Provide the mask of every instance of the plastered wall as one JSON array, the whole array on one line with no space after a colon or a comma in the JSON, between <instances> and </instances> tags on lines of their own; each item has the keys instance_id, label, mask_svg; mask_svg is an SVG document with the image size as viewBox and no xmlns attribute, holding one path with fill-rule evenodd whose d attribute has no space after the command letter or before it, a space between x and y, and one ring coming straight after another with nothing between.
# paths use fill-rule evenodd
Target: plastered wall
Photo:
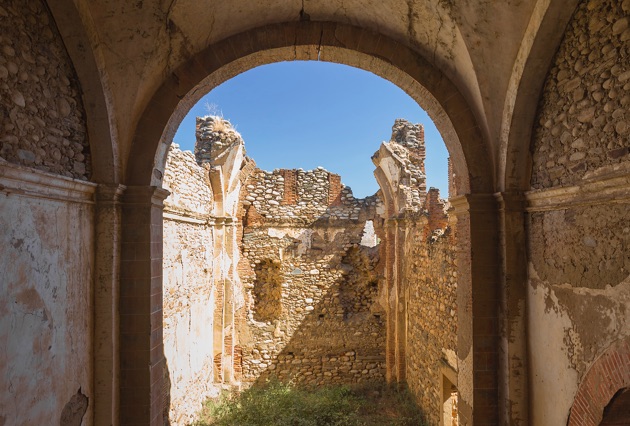
<instances>
[{"instance_id":1,"label":"plastered wall","mask_svg":"<svg viewBox=\"0 0 630 426\"><path fill-rule=\"evenodd\" d=\"M593 362L612 344L628 335L630 319L627 307L630 300L630 204L618 195L606 190L606 182L630 166L628 113L630 78L630 1L601 0L581 2L569 24L546 81L539 111L532 148L534 161L531 183L534 190L530 193L529 236L528 338L530 347L532 424L566 424L578 386ZM545 197L549 200L540 208Z\"/></svg>"},{"instance_id":2,"label":"plastered wall","mask_svg":"<svg viewBox=\"0 0 630 426\"><path fill-rule=\"evenodd\" d=\"M192 421L206 399L217 394L218 390L215 385L213 358L215 312L222 307L217 305L217 290L215 285L214 250L215 235L208 221L212 207L212 192L207 177L207 170L197 164L191 152L181 151L175 143L170 149L163 184L171 193L165 202L163 234L164 238L164 253L163 262L164 276L163 301L164 350L167 361L169 416L172 425L184 425Z\"/></svg>"},{"instance_id":3,"label":"plastered wall","mask_svg":"<svg viewBox=\"0 0 630 426\"><path fill-rule=\"evenodd\" d=\"M71 179L87 180L91 174L85 119L78 82L64 46L47 6L40 0L2 2L0 6L0 217L0 272L0 342L0 424L14 425L31 424L91 424L94 399L92 377L92 326L94 258L94 195L96 185Z\"/></svg>"},{"instance_id":4,"label":"plastered wall","mask_svg":"<svg viewBox=\"0 0 630 426\"><path fill-rule=\"evenodd\" d=\"M86 425L91 424L92 382L92 322L93 236L93 206L90 201L95 186L32 171L24 168L7 166L0 175L0 229L6 230L0 240L0 340L3 348L0 352L0 424L80 424L82 417ZM68 194L75 196L75 201L68 200Z\"/></svg>"}]
</instances>

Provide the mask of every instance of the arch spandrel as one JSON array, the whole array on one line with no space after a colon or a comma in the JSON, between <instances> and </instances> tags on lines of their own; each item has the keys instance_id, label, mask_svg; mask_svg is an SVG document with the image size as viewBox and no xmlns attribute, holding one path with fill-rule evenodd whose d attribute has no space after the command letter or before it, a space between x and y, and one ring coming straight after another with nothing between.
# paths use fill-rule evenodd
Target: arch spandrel
<instances>
[{"instance_id":1,"label":"arch spandrel","mask_svg":"<svg viewBox=\"0 0 630 426\"><path fill-rule=\"evenodd\" d=\"M87 122L88 138L91 152L92 172L92 180L99 183L118 183L122 181L118 142L115 133L116 126L112 126L110 120L111 94L107 85L107 79L103 77L105 66L104 60L101 56L101 50L93 45L89 25L93 25L87 8L70 0L48 0L47 3L54 18L56 26L61 35L68 53L80 82Z\"/></svg>"},{"instance_id":2,"label":"arch spandrel","mask_svg":"<svg viewBox=\"0 0 630 426\"><path fill-rule=\"evenodd\" d=\"M159 185L165 159L166 149L158 149L159 145L169 145L183 115L205 94L228 79L257 66L286 60L322 60L354 66L374 73L397 84L425 109L441 133L450 153L457 176L464 177L457 187L464 193L471 191L492 192L493 186L491 160L476 117L458 89L445 75L414 51L381 35L355 27L332 23L300 22L267 26L234 36L213 45L198 54L168 77L154 95L143 114L136 131L127 170L128 185Z\"/></svg>"},{"instance_id":3,"label":"arch spandrel","mask_svg":"<svg viewBox=\"0 0 630 426\"><path fill-rule=\"evenodd\" d=\"M548 0L538 0L520 47L511 75L502 117L497 177L499 190L507 192L528 190L530 185L531 169L531 155L530 148L539 100L552 60L564 34L566 26L580 1L572 0L561 3Z\"/></svg>"}]
</instances>

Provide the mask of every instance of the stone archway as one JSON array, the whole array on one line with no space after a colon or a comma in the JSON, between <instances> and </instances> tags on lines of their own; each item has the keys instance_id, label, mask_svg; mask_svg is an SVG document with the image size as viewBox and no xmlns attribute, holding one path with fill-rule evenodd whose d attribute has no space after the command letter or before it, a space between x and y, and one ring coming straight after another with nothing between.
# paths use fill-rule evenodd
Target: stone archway
<instances>
[{"instance_id":1,"label":"stone archway","mask_svg":"<svg viewBox=\"0 0 630 426\"><path fill-rule=\"evenodd\" d=\"M374 73L392 82L404 90L426 110L442 135L451 156L455 172L461 180L457 186L461 193L473 192L489 192L493 190L493 172L486 167L491 161L476 117L459 90L451 80L423 57L411 49L384 36L357 27L327 22L293 22L262 27L228 38L209 47L195 56L169 76L155 93L139 121L130 157L134 160L127 166L127 185L159 185L165 150L162 146L170 143L179 123L189 108L206 93L231 77L259 65L288 60L322 60L354 66ZM146 153L157 153L157 157L149 159Z\"/></svg>"},{"instance_id":2,"label":"stone archway","mask_svg":"<svg viewBox=\"0 0 630 426\"><path fill-rule=\"evenodd\" d=\"M458 181L455 185L462 196L457 198L456 209L460 247L458 257L460 283L458 296L460 333L459 342L462 369L460 409L462 424L472 423L474 417L487 420L497 419L498 377L498 314L496 310L498 266L498 230L496 200L493 194L493 171L487 165L492 163L476 117L457 87L441 72L424 58L411 49L384 36L356 27L326 22L300 22L267 26L234 36L208 47L166 78L149 103L138 124L127 170L127 190L123 198L122 262L121 271L121 376L133 378L122 382L120 391L122 423L160 423L162 414L161 387L164 360L162 342L162 213L162 200L167 194L160 188L167 151L178 124L191 106L212 88L243 71L262 64L286 60L323 60L345 64L368 70L389 80L404 90L430 114L445 140ZM473 248L480 255L471 256ZM484 359L482 367L476 359Z\"/></svg>"}]
</instances>

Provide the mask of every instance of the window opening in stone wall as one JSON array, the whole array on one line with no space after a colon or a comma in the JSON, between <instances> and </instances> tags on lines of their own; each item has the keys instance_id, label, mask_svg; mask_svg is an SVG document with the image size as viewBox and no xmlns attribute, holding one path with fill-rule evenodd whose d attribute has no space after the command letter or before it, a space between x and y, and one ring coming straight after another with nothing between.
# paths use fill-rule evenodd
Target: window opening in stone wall
<instances>
[{"instance_id":1,"label":"window opening in stone wall","mask_svg":"<svg viewBox=\"0 0 630 426\"><path fill-rule=\"evenodd\" d=\"M281 274L281 264L279 260L264 259L255 268L256 277L254 283L254 318L258 321L272 321L278 319L282 313L282 288L283 278Z\"/></svg>"},{"instance_id":2,"label":"window opening in stone wall","mask_svg":"<svg viewBox=\"0 0 630 426\"><path fill-rule=\"evenodd\" d=\"M378 245L380 241L375 231L374 226L374 222L371 220L367 220L365 224L363 231L361 242L361 246L370 247L374 247Z\"/></svg>"},{"instance_id":3,"label":"window opening in stone wall","mask_svg":"<svg viewBox=\"0 0 630 426\"><path fill-rule=\"evenodd\" d=\"M442 416L440 420L440 426L459 426L458 407L458 392L457 388L446 375L443 375L442 382Z\"/></svg>"},{"instance_id":4,"label":"window opening in stone wall","mask_svg":"<svg viewBox=\"0 0 630 426\"><path fill-rule=\"evenodd\" d=\"M340 286L340 299L343 310L344 319L348 320L363 313L370 314L378 294L378 272L375 270L379 260L379 249L375 246L371 247L360 245L349 248L342 260L342 264L348 271ZM360 317L365 319L365 314Z\"/></svg>"},{"instance_id":5,"label":"window opening in stone wall","mask_svg":"<svg viewBox=\"0 0 630 426\"><path fill-rule=\"evenodd\" d=\"M184 119L169 151L163 184L171 193L164 209L164 348L169 361L171 417L195 419L191 408L223 388L245 388L267 382L271 377L300 386L355 384L409 383L414 400L430 408L430 422L438 423L445 405L438 392L422 390L438 383L435 364L441 361L421 354L454 350L454 279L447 203L436 188L426 189L432 166L442 163L440 178L432 182L448 195L446 150L434 126L413 100L386 81L360 70L333 64L274 64L286 68L275 77L286 85L264 79L274 72L274 65L260 67L220 85L191 110L192 122ZM335 93L326 92L314 82L341 69ZM387 340L387 332L397 333L402 320L408 321L410 353L401 352L406 335ZM391 293L399 287L408 295L409 314L387 305L403 295ZM366 86L342 97L342 90L357 80ZM312 90L305 104L292 103L305 97L294 96L308 86ZM406 99L385 93L393 88ZM299 84L302 75L307 74L309 85ZM435 333L429 342L427 329L440 329ZM265 98L264 104L253 102L256 96ZM354 106L345 105L345 98L353 98ZM366 161L367 169L356 161ZM425 156L434 156L425 164Z\"/></svg>"}]
</instances>

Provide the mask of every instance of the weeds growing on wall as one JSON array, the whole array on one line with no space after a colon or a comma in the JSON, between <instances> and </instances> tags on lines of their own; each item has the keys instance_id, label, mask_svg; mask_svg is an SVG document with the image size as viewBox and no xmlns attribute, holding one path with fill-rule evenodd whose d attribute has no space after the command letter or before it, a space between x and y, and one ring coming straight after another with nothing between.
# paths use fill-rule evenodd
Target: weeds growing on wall
<instances>
[{"instance_id":1,"label":"weeds growing on wall","mask_svg":"<svg viewBox=\"0 0 630 426\"><path fill-rule=\"evenodd\" d=\"M398 426L420 426L425 425L421 411L414 402L412 397L407 391L394 389L385 385L341 386L328 386L310 390L301 388L272 379L263 387L253 387L237 395L224 394L217 400L208 400L201 414L202 419L192 426L381 426L385 425Z\"/></svg>"}]
</instances>

